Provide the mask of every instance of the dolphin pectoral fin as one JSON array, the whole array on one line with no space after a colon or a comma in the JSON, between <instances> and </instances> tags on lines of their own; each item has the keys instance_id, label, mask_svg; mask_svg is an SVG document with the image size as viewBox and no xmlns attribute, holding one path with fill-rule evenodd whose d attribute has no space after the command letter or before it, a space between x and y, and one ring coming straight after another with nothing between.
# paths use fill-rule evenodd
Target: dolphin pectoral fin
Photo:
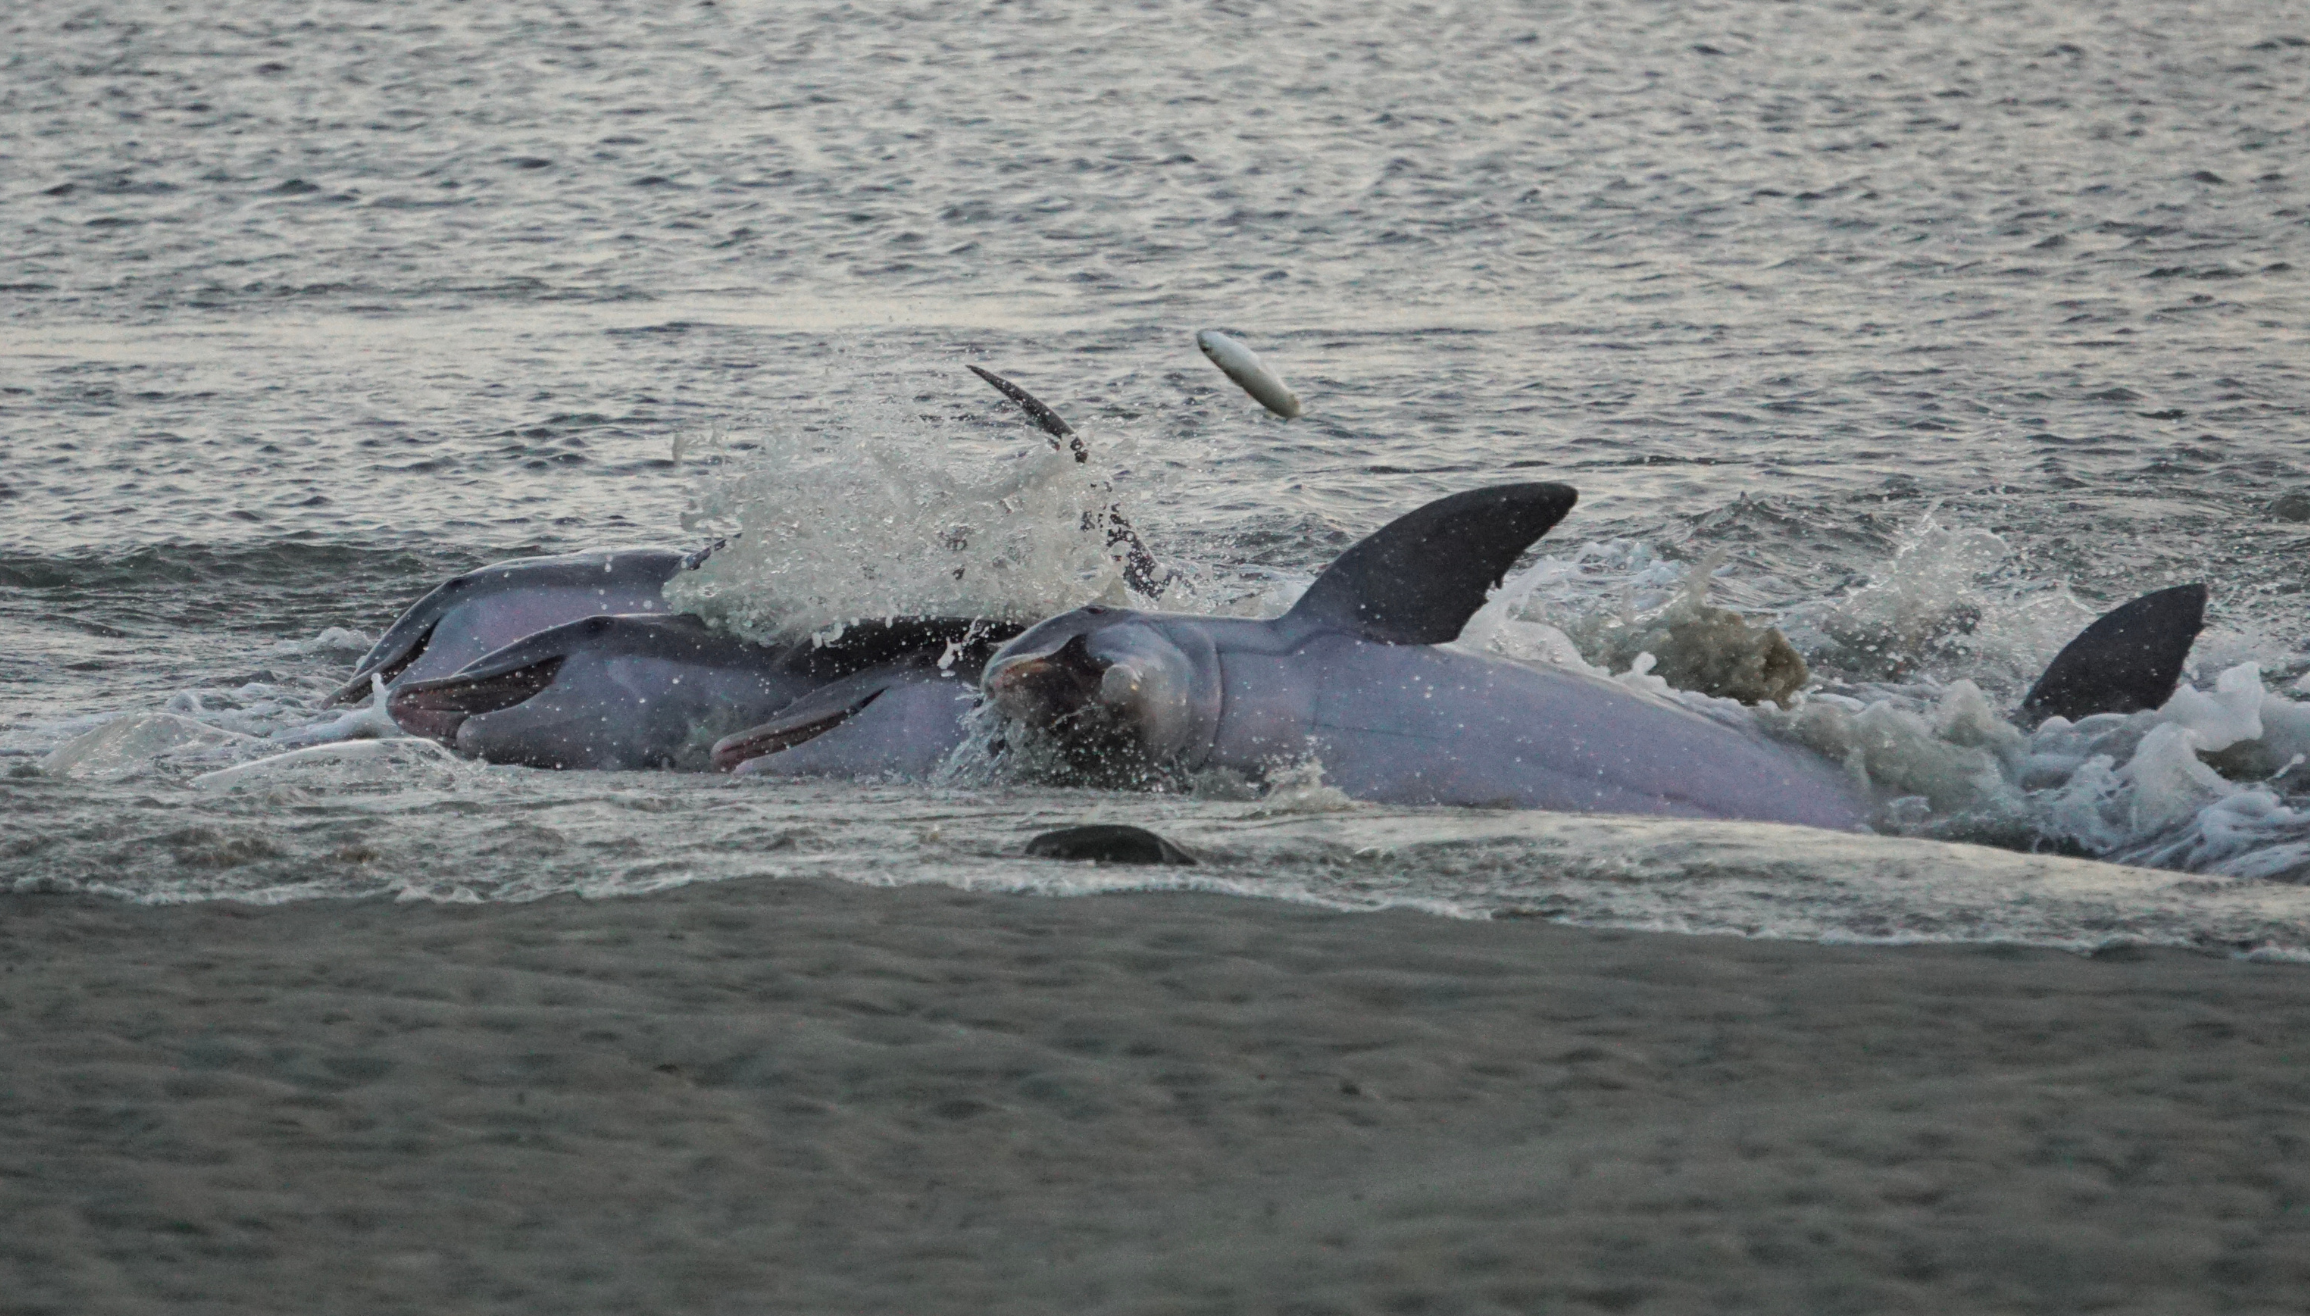
<instances>
[{"instance_id":1,"label":"dolphin pectoral fin","mask_svg":"<svg viewBox=\"0 0 2310 1316\"><path fill-rule=\"evenodd\" d=\"M1281 623L1337 628L1376 642L1412 645L1443 644L1455 639L1519 556L1574 508L1578 492L1562 483L1529 483L1488 487L1442 498L1395 520L1349 548L1320 575Z\"/></svg>"},{"instance_id":2,"label":"dolphin pectoral fin","mask_svg":"<svg viewBox=\"0 0 2310 1316\"><path fill-rule=\"evenodd\" d=\"M412 734L451 744L466 718L508 709L528 700L550 685L566 658L558 655L529 665L475 677L455 675L405 686L388 696L387 712L397 724Z\"/></svg>"},{"instance_id":3,"label":"dolphin pectoral fin","mask_svg":"<svg viewBox=\"0 0 2310 1316\"><path fill-rule=\"evenodd\" d=\"M2093 622L2057 654L2020 705L2013 720L2029 728L2055 715L2074 721L2099 713L2125 713L2160 707L2172 696L2191 648L2202 627L2208 593L2204 584L2194 583L2153 592L2121 606Z\"/></svg>"}]
</instances>

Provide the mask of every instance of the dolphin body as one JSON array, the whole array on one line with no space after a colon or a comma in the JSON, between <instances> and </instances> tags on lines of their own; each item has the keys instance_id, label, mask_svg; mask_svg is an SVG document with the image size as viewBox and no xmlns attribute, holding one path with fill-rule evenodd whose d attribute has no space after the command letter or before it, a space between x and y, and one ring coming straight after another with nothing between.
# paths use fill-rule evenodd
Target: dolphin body
<instances>
[{"instance_id":1,"label":"dolphin body","mask_svg":"<svg viewBox=\"0 0 2310 1316\"><path fill-rule=\"evenodd\" d=\"M1353 798L1389 804L1500 807L1790 823L1841 830L1863 829L1874 803L1856 778L1821 757L1605 680L1563 669L1539 669L1437 647L1453 639L1522 552L1572 509L1577 493L1563 484L1518 484L1454 494L1406 515L1348 549L1282 618L1260 621L1088 607L1041 622L1005 645L987 664L982 686L1003 714L1043 733L1070 763L1093 772L1135 774L1226 769L1252 777L1313 756L1329 783ZM2136 602L2130 651L2158 650L2171 667L2149 672L2141 662L2092 656L2107 647L2091 626L2053 666L2080 675L2065 714L2096 707L2091 672L2099 666L2126 674L2109 701L2161 700L2171 692L2189 641L2145 643L2144 626L2196 625L2201 586Z\"/></svg>"},{"instance_id":2,"label":"dolphin body","mask_svg":"<svg viewBox=\"0 0 2310 1316\"><path fill-rule=\"evenodd\" d=\"M921 684L971 692L983 657L1020 628L968 619L906 619L854 624L832 641L763 646L718 633L692 615L642 615L585 617L520 639L447 676L404 682L389 691L387 711L402 728L484 761L548 768L623 770L708 768L713 742L831 686L862 709L888 687ZM869 730L891 729L903 698L866 723ZM934 723L898 731L960 738ZM902 743L881 751L897 760Z\"/></svg>"}]
</instances>

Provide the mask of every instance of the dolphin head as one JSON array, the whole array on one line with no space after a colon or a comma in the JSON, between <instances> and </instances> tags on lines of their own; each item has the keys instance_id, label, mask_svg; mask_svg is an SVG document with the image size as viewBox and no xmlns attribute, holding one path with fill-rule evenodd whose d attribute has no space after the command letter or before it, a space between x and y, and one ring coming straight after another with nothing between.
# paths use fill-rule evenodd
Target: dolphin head
<instances>
[{"instance_id":1,"label":"dolphin head","mask_svg":"<svg viewBox=\"0 0 2310 1316\"><path fill-rule=\"evenodd\" d=\"M981 684L990 701L1007 717L1045 734L1076 765L1134 769L1163 764L1195 767L1209 750L1220 710L1220 669L1214 644L1194 619L1094 606L1048 619L1011 640L990 659Z\"/></svg>"},{"instance_id":2,"label":"dolphin head","mask_svg":"<svg viewBox=\"0 0 2310 1316\"><path fill-rule=\"evenodd\" d=\"M816 682L786 668L786 654L717 635L694 617L614 614L587 618L537 633L475 661L450 676L403 683L389 693L388 712L404 729L485 761L543 767L625 769L702 765L706 746L730 721L745 725L807 693Z\"/></svg>"},{"instance_id":3,"label":"dolphin head","mask_svg":"<svg viewBox=\"0 0 2310 1316\"><path fill-rule=\"evenodd\" d=\"M611 618L594 618L564 627L556 627L498 650L451 675L404 683L388 693L387 712L406 731L478 757L494 757L486 752L487 730L508 730L514 724L530 720L546 706L538 701L554 689L568 661L584 652L584 644L607 628Z\"/></svg>"}]
</instances>

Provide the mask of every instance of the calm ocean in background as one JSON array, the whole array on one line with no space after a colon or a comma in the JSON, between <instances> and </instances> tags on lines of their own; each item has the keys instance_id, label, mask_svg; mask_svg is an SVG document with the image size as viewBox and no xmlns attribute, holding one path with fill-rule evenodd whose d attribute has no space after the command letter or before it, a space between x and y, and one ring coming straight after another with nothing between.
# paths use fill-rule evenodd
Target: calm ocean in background
<instances>
[{"instance_id":1,"label":"calm ocean in background","mask_svg":"<svg viewBox=\"0 0 2310 1316\"><path fill-rule=\"evenodd\" d=\"M1917 893L1970 879L1898 839L1773 856L1771 842L1476 815L989 787L737 787L718 779L415 766L399 777L220 795L166 766L68 780L36 773L38 757L122 714L167 711L258 736L320 721L319 699L398 610L449 573L515 554L705 539L683 519L715 476L676 443L743 459L755 440L916 412L987 433L987 454L1037 442L963 364L1004 371L1123 455L1116 484L1158 553L1302 580L1356 536L1432 497L1500 479L1566 480L1583 501L1546 550L1578 564L1547 619L1629 605L1711 551L1728 552L1715 600L1781 621L1826 681L1919 705L1961 676L2009 704L2061 637L2023 624L2058 600L2066 627L2139 592L2193 579L2213 589L2193 681L2250 661L2278 699L2310 669L2310 4L843 4L175 4L14 7L0 41L0 773L0 884L142 898L619 894L732 876L816 876L1066 891L1126 880L1007 858L1035 827L1096 816L1181 829L1215 854L1198 883L1249 894L1813 937L2009 936L2068 945L2112 936L2310 948L2310 798L2285 780L2143 830L2117 857L2258 878L2021 916L1985 893L1954 915ZM1240 332L1308 401L1302 421L1267 418L1195 352L1203 327ZM1928 612L1909 654L1842 648L1870 587ZM1632 844L1674 877L1631 896Z\"/></svg>"}]
</instances>

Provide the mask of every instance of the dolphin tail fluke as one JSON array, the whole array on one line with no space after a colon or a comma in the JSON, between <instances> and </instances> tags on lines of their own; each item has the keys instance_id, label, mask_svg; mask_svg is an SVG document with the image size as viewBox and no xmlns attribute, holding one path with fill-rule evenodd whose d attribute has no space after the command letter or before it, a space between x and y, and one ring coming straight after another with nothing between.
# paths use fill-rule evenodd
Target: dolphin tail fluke
<instances>
[{"instance_id":1,"label":"dolphin tail fluke","mask_svg":"<svg viewBox=\"0 0 2310 1316\"><path fill-rule=\"evenodd\" d=\"M969 369L1012 401L1052 438L1054 448L1060 446L1063 441L1078 463L1088 462L1088 451L1081 439L1054 410L1008 379L970 363Z\"/></svg>"},{"instance_id":2,"label":"dolphin tail fluke","mask_svg":"<svg viewBox=\"0 0 2310 1316\"><path fill-rule=\"evenodd\" d=\"M1349 548L1320 575L1284 620L1333 625L1385 644L1445 644L1456 637L1521 554L1570 512L1578 497L1570 486L1552 483L1528 483L1478 489L1440 499L1395 520Z\"/></svg>"},{"instance_id":3,"label":"dolphin tail fluke","mask_svg":"<svg viewBox=\"0 0 2310 1316\"><path fill-rule=\"evenodd\" d=\"M1122 565L1127 586L1145 597L1156 598L1171 578L1145 546L1117 504L1107 508L1108 543ZM1054 410L1010 380L972 363L966 367L1016 404L1050 436L1054 447L1066 446L1078 464L1088 463L1089 451L1081 438Z\"/></svg>"},{"instance_id":4,"label":"dolphin tail fluke","mask_svg":"<svg viewBox=\"0 0 2310 1316\"><path fill-rule=\"evenodd\" d=\"M2055 657L2017 709L2014 721L2030 728L2055 715L2074 721L2099 713L2124 713L2161 707L2175 690L2189 652L2203 625L2207 588L2195 582L2150 593L2117 608L2090 624Z\"/></svg>"}]
</instances>

